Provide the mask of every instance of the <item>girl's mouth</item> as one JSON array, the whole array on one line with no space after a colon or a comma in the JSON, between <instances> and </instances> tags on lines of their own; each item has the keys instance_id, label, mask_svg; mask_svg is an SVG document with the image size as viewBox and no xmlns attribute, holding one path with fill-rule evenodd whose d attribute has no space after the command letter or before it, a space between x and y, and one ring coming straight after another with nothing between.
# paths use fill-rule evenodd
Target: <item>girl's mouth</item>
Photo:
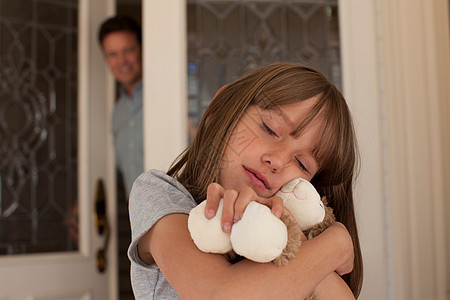
<instances>
[{"instance_id":1,"label":"girl's mouth","mask_svg":"<svg viewBox=\"0 0 450 300\"><path fill-rule=\"evenodd\" d=\"M243 168L245 172L249 178L252 183L257 187L264 190L270 190L270 186L268 185L267 180L264 175L263 175L259 172L255 170L250 169L243 166Z\"/></svg>"}]
</instances>

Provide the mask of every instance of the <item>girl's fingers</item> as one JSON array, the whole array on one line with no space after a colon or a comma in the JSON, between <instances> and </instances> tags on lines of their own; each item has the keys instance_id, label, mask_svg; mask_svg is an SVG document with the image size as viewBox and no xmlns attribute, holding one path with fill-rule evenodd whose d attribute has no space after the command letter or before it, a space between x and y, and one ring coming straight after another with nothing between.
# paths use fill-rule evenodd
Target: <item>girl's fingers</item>
<instances>
[{"instance_id":1,"label":"girl's fingers","mask_svg":"<svg viewBox=\"0 0 450 300\"><path fill-rule=\"evenodd\" d=\"M284 209L283 200L279 197L272 197L271 199L270 197L271 205L271 210L273 214L279 218L280 218L282 214Z\"/></svg>"},{"instance_id":2,"label":"girl's fingers","mask_svg":"<svg viewBox=\"0 0 450 300\"><path fill-rule=\"evenodd\" d=\"M233 224L234 214L234 206L237 198L239 194L237 191L233 190L226 190L223 196L223 200L222 221L221 219L222 224L222 228L224 232L230 232Z\"/></svg>"},{"instance_id":3,"label":"girl's fingers","mask_svg":"<svg viewBox=\"0 0 450 300\"><path fill-rule=\"evenodd\" d=\"M257 201L259 197L257 195L253 189L249 187L245 187L240 191L238 196L234 204L234 210L233 221L236 222L240 220L248 204L252 201Z\"/></svg>"},{"instance_id":4,"label":"girl's fingers","mask_svg":"<svg viewBox=\"0 0 450 300\"><path fill-rule=\"evenodd\" d=\"M248 204L252 201L256 201L269 207L274 215L279 218L281 217L284 208L282 199L278 197L265 198L259 197L253 189L249 187L244 188L240 191L232 190L226 190L219 184L213 183L209 185L207 192L207 200L205 208L205 215L209 220L216 215L219 205L220 200L223 199L223 206L221 222L223 231L226 232L230 232L232 225L240 220Z\"/></svg>"},{"instance_id":5,"label":"girl's fingers","mask_svg":"<svg viewBox=\"0 0 450 300\"><path fill-rule=\"evenodd\" d=\"M219 184L217 183L213 183L208 186L207 193L207 200L205 208L205 216L209 219L210 219L215 216L219 205L220 200L223 196L225 191L223 187Z\"/></svg>"},{"instance_id":6,"label":"girl's fingers","mask_svg":"<svg viewBox=\"0 0 450 300\"><path fill-rule=\"evenodd\" d=\"M344 248L345 246L345 251L347 255L343 255L340 257L344 258L344 263L335 270L339 275L343 275L349 273L353 270L354 264L354 249L352 239L348 231L343 224L338 222L334 222L328 229L340 229L341 233L339 236L336 232L333 236L336 238L341 238L338 242L339 245Z\"/></svg>"},{"instance_id":7,"label":"girl's fingers","mask_svg":"<svg viewBox=\"0 0 450 300\"><path fill-rule=\"evenodd\" d=\"M270 209L271 207L271 211L276 217L280 218L283 212L284 208L283 201L280 197L262 198L258 197L258 198L256 201L269 207Z\"/></svg>"}]
</instances>

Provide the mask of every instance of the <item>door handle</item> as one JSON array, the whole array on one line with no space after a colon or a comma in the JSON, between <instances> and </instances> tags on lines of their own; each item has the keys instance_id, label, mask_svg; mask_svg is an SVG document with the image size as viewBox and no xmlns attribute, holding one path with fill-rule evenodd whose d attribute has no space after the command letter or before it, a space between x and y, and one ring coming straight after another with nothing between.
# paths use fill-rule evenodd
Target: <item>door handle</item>
<instances>
[{"instance_id":1,"label":"door handle","mask_svg":"<svg viewBox=\"0 0 450 300\"><path fill-rule=\"evenodd\" d=\"M98 234L101 236L105 236L104 244L97 252L96 261L96 265L99 272L102 273L106 270L107 262L107 256L106 258L108 244L109 244L110 233L110 229L106 212L106 197L104 185L103 180L99 179L97 183L94 204L94 209L95 213L94 215L94 219Z\"/></svg>"}]
</instances>

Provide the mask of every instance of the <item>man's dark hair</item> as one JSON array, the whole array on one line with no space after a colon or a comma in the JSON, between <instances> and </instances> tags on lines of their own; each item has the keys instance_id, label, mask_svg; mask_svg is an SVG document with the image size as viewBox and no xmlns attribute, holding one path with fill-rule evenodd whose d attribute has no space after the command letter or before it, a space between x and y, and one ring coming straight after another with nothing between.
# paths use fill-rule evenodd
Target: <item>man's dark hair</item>
<instances>
[{"instance_id":1,"label":"man's dark hair","mask_svg":"<svg viewBox=\"0 0 450 300\"><path fill-rule=\"evenodd\" d=\"M135 33L138 42L141 46L141 28L139 24L129 16L122 15L118 15L110 18L104 21L101 26L98 33L98 40L101 46L106 36L111 33L121 31L127 31Z\"/></svg>"}]
</instances>

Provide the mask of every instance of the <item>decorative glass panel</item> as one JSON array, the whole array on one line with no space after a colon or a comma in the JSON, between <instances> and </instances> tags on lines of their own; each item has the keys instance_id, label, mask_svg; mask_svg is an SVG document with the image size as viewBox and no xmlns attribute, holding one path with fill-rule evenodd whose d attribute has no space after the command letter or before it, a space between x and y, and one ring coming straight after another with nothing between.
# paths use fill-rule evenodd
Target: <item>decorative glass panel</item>
<instances>
[{"instance_id":1,"label":"decorative glass panel","mask_svg":"<svg viewBox=\"0 0 450 300\"><path fill-rule=\"evenodd\" d=\"M320 70L325 74L340 88L341 85L339 37L337 6L337 0L291 0L287 1L247 0L226 1L208 0L188 0L188 81L189 103L189 118L195 128L206 108L218 88L225 84L233 81L257 67L267 63L284 61L297 62L312 66Z\"/></svg>"},{"instance_id":2,"label":"decorative glass panel","mask_svg":"<svg viewBox=\"0 0 450 300\"><path fill-rule=\"evenodd\" d=\"M77 53L78 0L0 0L0 198L0 254L5 255L62 251L72 251L77 249L77 239L70 234L69 218L73 207L77 207Z\"/></svg>"}]
</instances>

